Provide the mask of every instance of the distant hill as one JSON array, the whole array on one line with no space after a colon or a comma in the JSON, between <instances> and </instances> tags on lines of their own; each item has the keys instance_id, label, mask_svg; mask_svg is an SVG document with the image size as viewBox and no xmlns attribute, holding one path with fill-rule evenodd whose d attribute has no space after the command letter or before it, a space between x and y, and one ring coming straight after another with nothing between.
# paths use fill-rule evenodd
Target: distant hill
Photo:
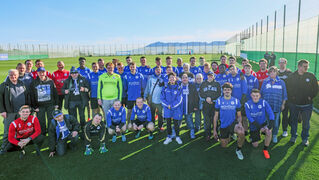
<instances>
[{"instance_id":1,"label":"distant hill","mask_svg":"<svg viewBox=\"0 0 319 180\"><path fill-rule=\"evenodd\" d=\"M161 47L165 46L164 47L168 46L172 47L170 46L206 46L204 45L209 46L219 46L226 45L226 42L224 41L213 41L209 43L207 42L188 42L182 43L176 42L170 43L158 42L152 43L146 46L147 47Z\"/></svg>"}]
</instances>

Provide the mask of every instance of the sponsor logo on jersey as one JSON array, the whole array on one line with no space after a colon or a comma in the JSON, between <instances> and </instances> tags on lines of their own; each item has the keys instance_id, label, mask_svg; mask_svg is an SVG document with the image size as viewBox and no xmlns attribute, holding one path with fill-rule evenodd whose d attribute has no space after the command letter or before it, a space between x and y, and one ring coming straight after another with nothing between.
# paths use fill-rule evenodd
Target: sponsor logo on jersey
<instances>
[{"instance_id":1,"label":"sponsor logo on jersey","mask_svg":"<svg viewBox=\"0 0 319 180\"><path fill-rule=\"evenodd\" d=\"M263 107L260 105L258 105L258 108L261 109Z\"/></svg>"}]
</instances>

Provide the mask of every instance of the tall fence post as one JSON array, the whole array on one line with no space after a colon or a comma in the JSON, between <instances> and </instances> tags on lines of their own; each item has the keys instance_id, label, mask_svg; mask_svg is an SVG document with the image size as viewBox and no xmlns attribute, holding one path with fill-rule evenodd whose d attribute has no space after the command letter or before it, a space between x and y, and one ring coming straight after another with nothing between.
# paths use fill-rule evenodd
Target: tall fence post
<instances>
[{"instance_id":1,"label":"tall fence post","mask_svg":"<svg viewBox=\"0 0 319 180\"><path fill-rule=\"evenodd\" d=\"M285 32L286 18L286 5L284 5L283 21L283 32L282 47L282 56L285 57L285 49L284 51L285 45Z\"/></svg>"},{"instance_id":2,"label":"tall fence post","mask_svg":"<svg viewBox=\"0 0 319 180\"><path fill-rule=\"evenodd\" d=\"M267 14L267 20L266 33L266 51L268 51L268 38L269 24L269 17Z\"/></svg>"},{"instance_id":3,"label":"tall fence post","mask_svg":"<svg viewBox=\"0 0 319 180\"><path fill-rule=\"evenodd\" d=\"M275 11L274 20L274 30L273 43L273 51L271 52L275 52L275 46L276 34L275 36L276 32L276 25L277 11Z\"/></svg>"},{"instance_id":4,"label":"tall fence post","mask_svg":"<svg viewBox=\"0 0 319 180\"><path fill-rule=\"evenodd\" d=\"M317 31L317 37L316 50L315 65L315 67L314 74L317 75L317 65L318 61L317 63L318 59L318 54L319 40L319 16L316 18L318 18Z\"/></svg>"},{"instance_id":5,"label":"tall fence post","mask_svg":"<svg viewBox=\"0 0 319 180\"><path fill-rule=\"evenodd\" d=\"M296 42L296 46L295 61L295 70L297 67L297 63L298 49L299 41L298 43L299 39L299 31L300 17L301 2L301 0L299 0L298 14L297 29Z\"/></svg>"}]
</instances>

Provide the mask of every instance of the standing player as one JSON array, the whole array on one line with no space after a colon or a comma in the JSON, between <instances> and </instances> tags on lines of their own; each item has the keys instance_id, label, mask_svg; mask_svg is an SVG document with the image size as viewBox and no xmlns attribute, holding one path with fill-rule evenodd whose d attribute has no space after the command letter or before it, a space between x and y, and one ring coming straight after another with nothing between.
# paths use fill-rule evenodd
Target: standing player
<instances>
[{"instance_id":1,"label":"standing player","mask_svg":"<svg viewBox=\"0 0 319 180\"><path fill-rule=\"evenodd\" d=\"M196 66L196 57L191 57L190 60L190 67L189 71L193 74L194 74L195 77L196 75L197 74L202 72L200 68Z\"/></svg>"},{"instance_id":2,"label":"standing player","mask_svg":"<svg viewBox=\"0 0 319 180\"><path fill-rule=\"evenodd\" d=\"M136 99L136 104L132 110L132 113L130 118L133 123L133 130L136 131L135 139L140 137L141 130L144 128L146 128L149 132L150 133L148 139L153 139L154 124L152 121L152 117L150 107L146 104L144 104L143 99L144 98L140 97Z\"/></svg>"},{"instance_id":3,"label":"standing player","mask_svg":"<svg viewBox=\"0 0 319 180\"><path fill-rule=\"evenodd\" d=\"M156 57L155 61L156 65L156 66L161 68L161 73L164 74L165 74L164 69L163 65L162 67L162 62L160 57ZM152 70L152 74L156 73L155 72L155 66Z\"/></svg>"},{"instance_id":4,"label":"standing player","mask_svg":"<svg viewBox=\"0 0 319 180\"><path fill-rule=\"evenodd\" d=\"M124 85L123 87L124 78L126 74L124 71L124 64L122 62L118 62L116 68L117 66L118 73L116 74L119 74L121 78L122 84L122 92L124 91ZM121 102L124 107L126 107L127 103L127 95L124 93L123 92L122 95Z\"/></svg>"},{"instance_id":5,"label":"standing player","mask_svg":"<svg viewBox=\"0 0 319 180\"><path fill-rule=\"evenodd\" d=\"M267 101L261 99L261 95L259 90L257 89L253 89L251 93L251 97L252 99L245 103L245 108L247 117L250 123L250 134L252 141L252 143L253 147L257 148L259 143L260 137L260 133L265 133L266 136L265 139L263 151L264 157L267 159L271 158L270 157L269 153L268 148L270 144L272 136L272 129L274 122L274 114L270 106ZM269 120L268 124L267 122L266 115L268 116Z\"/></svg>"},{"instance_id":6,"label":"standing player","mask_svg":"<svg viewBox=\"0 0 319 180\"><path fill-rule=\"evenodd\" d=\"M214 80L214 74L211 70L208 74L208 79L201 84L200 89L200 97L206 100L203 103L204 124L205 134L206 140L209 141L211 137L211 133L212 119L214 116L215 106L215 102L217 98L221 95L221 88L219 83Z\"/></svg>"},{"instance_id":7,"label":"standing player","mask_svg":"<svg viewBox=\"0 0 319 180\"><path fill-rule=\"evenodd\" d=\"M29 59L25 61L26 69L25 73L30 75L31 76L33 75L31 75L33 71L35 71L31 68L33 68L33 64L32 60Z\"/></svg>"},{"instance_id":8,"label":"standing player","mask_svg":"<svg viewBox=\"0 0 319 180\"><path fill-rule=\"evenodd\" d=\"M44 62L42 60L38 59L37 61L36 59L36 63L35 61L37 69L40 68L40 67L44 68ZM32 79L36 79L38 77L38 73L37 70L35 72L34 70L31 74L31 76L34 78ZM50 78L51 80L52 78L52 74L48 71L46 71L46 76Z\"/></svg>"},{"instance_id":9,"label":"standing player","mask_svg":"<svg viewBox=\"0 0 319 180\"><path fill-rule=\"evenodd\" d=\"M203 67L203 71L200 73L203 75L203 79L204 81L208 79L207 78L208 72L210 72L210 64L206 62L207 63L204 63Z\"/></svg>"},{"instance_id":10,"label":"standing player","mask_svg":"<svg viewBox=\"0 0 319 180\"><path fill-rule=\"evenodd\" d=\"M268 73L267 66L267 62L268 64L267 60L263 59L259 60L259 62L260 70L255 74L257 74L257 78L259 82L259 89L260 89L264 80L265 79L269 76Z\"/></svg>"},{"instance_id":11,"label":"standing player","mask_svg":"<svg viewBox=\"0 0 319 180\"><path fill-rule=\"evenodd\" d=\"M223 64L227 67L225 68L228 69L229 65L227 63L227 56L226 55L222 55L220 58L220 63L221 61L220 65Z\"/></svg>"},{"instance_id":12,"label":"standing player","mask_svg":"<svg viewBox=\"0 0 319 180\"><path fill-rule=\"evenodd\" d=\"M183 74L182 77L182 86L181 84L182 89L183 103L182 102L183 110L183 114L185 118L187 125L190 130L190 135L191 139L194 139L195 137L195 129L193 119L193 113L197 110L199 109L199 98L198 93L194 84L190 84L189 81L187 74Z\"/></svg>"},{"instance_id":13,"label":"standing player","mask_svg":"<svg viewBox=\"0 0 319 180\"><path fill-rule=\"evenodd\" d=\"M178 75L177 73L178 77L180 73L181 74L183 71L183 62L182 58L178 57L180 58L177 58L177 67L176 67L178 71Z\"/></svg>"},{"instance_id":14,"label":"standing player","mask_svg":"<svg viewBox=\"0 0 319 180\"><path fill-rule=\"evenodd\" d=\"M245 67L248 63L249 65L249 60L245 58L243 59L242 60L242 69L243 67L242 72L243 74L247 74L245 72ZM257 77L257 75L252 69L251 67L251 72L249 73L253 75L253 76Z\"/></svg>"},{"instance_id":15,"label":"standing player","mask_svg":"<svg viewBox=\"0 0 319 180\"><path fill-rule=\"evenodd\" d=\"M97 93L99 77L100 76L99 69L99 65L95 62L93 62L92 65L92 70L93 70L89 75L89 81L91 90L90 97L91 103L92 115L95 114L100 113L100 109L97 98Z\"/></svg>"},{"instance_id":16,"label":"standing player","mask_svg":"<svg viewBox=\"0 0 319 180\"><path fill-rule=\"evenodd\" d=\"M143 86L144 85L142 88L143 88L144 91L145 90L146 86L148 80L150 75L152 74L151 69L149 65L146 65L146 63L147 61L145 56L142 56L140 59L141 67L140 65L137 69L137 72L142 74L144 78ZM142 95L144 94L144 92L143 90Z\"/></svg>"},{"instance_id":17,"label":"standing player","mask_svg":"<svg viewBox=\"0 0 319 180\"><path fill-rule=\"evenodd\" d=\"M199 59L199 61L200 65L198 66L201 70L202 73L204 70L205 59L202 55Z\"/></svg>"},{"instance_id":18,"label":"standing player","mask_svg":"<svg viewBox=\"0 0 319 180\"><path fill-rule=\"evenodd\" d=\"M98 58L98 71L99 75L100 75L107 72L106 68L104 66L105 64L104 59L100 58L99 60Z\"/></svg>"},{"instance_id":19,"label":"standing player","mask_svg":"<svg viewBox=\"0 0 319 180\"><path fill-rule=\"evenodd\" d=\"M182 95L182 91L181 87L177 84L176 83L176 76L174 73L170 73L169 76L169 82L162 90L161 94L161 98L163 109L163 113L165 120L166 118L167 126L167 134L168 134L166 139L164 142L165 145L170 143L171 141L172 143L172 129L171 125L173 120L176 135L176 139L175 139L178 144L182 144L182 141L179 135L179 123L182 119L182 99L183 101Z\"/></svg>"},{"instance_id":20,"label":"standing player","mask_svg":"<svg viewBox=\"0 0 319 180\"><path fill-rule=\"evenodd\" d=\"M62 106L64 98L64 94L61 90L64 84L64 83L69 76L69 71L65 70L64 68L65 66L63 61L58 61L57 64L58 70L54 72L53 72L52 76L58 93L58 109L62 110Z\"/></svg>"},{"instance_id":21,"label":"standing player","mask_svg":"<svg viewBox=\"0 0 319 180\"><path fill-rule=\"evenodd\" d=\"M98 103L101 107L102 106L105 117L105 119L107 119L106 114L108 111L112 106L115 100L118 99L120 100L122 97L122 89L123 89L122 85L122 81L120 75L116 74L114 74L114 64L110 62L106 64L107 69L107 73L105 73L99 76L98 87L97 93Z\"/></svg>"},{"instance_id":22,"label":"standing player","mask_svg":"<svg viewBox=\"0 0 319 180\"><path fill-rule=\"evenodd\" d=\"M173 72L177 75L179 72L177 68L172 65L172 56L167 56L166 59L166 67L163 67L163 72L164 70L163 74L166 73L167 75L166 68L169 66L173 67L172 68L172 72Z\"/></svg>"},{"instance_id":23,"label":"standing player","mask_svg":"<svg viewBox=\"0 0 319 180\"><path fill-rule=\"evenodd\" d=\"M103 116L99 113L92 115L92 120L86 123L84 130L85 137L85 141L86 149L84 153L84 155L91 155L93 151L93 147L92 149L91 144L92 142L94 137L92 136L97 136L98 138L100 149L99 147L99 152L102 154L107 152L108 150L105 146L105 139L106 129L105 122L102 121Z\"/></svg>"},{"instance_id":24,"label":"standing player","mask_svg":"<svg viewBox=\"0 0 319 180\"><path fill-rule=\"evenodd\" d=\"M214 60L211 64L211 68L212 70L216 75L219 74L219 67L217 62L215 61Z\"/></svg>"},{"instance_id":25,"label":"standing player","mask_svg":"<svg viewBox=\"0 0 319 180\"><path fill-rule=\"evenodd\" d=\"M278 64L279 62L279 68L278 77L285 82L287 88L287 79L290 74L292 74L292 71L286 67L287 65L287 59L283 58L280 58ZM286 102L284 110L282 112L282 128L283 132L282 136L285 137L289 136L288 135L287 129L288 127L290 117L289 119L288 114L290 105L289 100L289 98Z\"/></svg>"},{"instance_id":26,"label":"standing player","mask_svg":"<svg viewBox=\"0 0 319 180\"><path fill-rule=\"evenodd\" d=\"M133 62L132 57L128 56L127 55L126 60L127 66L124 67L124 71L125 73L129 73L130 71L130 63L132 63Z\"/></svg>"},{"instance_id":27,"label":"standing player","mask_svg":"<svg viewBox=\"0 0 319 180\"><path fill-rule=\"evenodd\" d=\"M144 78L142 74L137 72L136 70L136 66L135 62L131 62L133 63L130 63L130 73L127 74L124 78L124 94L125 92L128 98L127 104L128 114L127 112L128 125L128 129L130 130L132 127L130 120L132 109L135 103L136 99L142 95L143 89Z\"/></svg>"},{"instance_id":28,"label":"standing player","mask_svg":"<svg viewBox=\"0 0 319 180\"><path fill-rule=\"evenodd\" d=\"M220 85L221 86L228 81L228 76L230 76L226 74L226 65L224 64L220 64L218 68L219 68L219 74L217 74L215 79Z\"/></svg>"},{"instance_id":29,"label":"standing player","mask_svg":"<svg viewBox=\"0 0 319 180\"><path fill-rule=\"evenodd\" d=\"M227 82L222 86L223 92L223 96L218 98L216 101L215 107L214 124L214 136L217 140L218 136L217 131L217 121L220 115L220 134L221 146L225 148L226 148L230 140L230 136L234 133L236 133L238 137L237 141L237 145L236 152L238 159L243 160L243 155L241 151L241 149L243 145L245 140L245 136L244 129L242 125L241 110L241 105L238 99L235 98L231 96L233 85ZM237 117L237 122L236 119L236 115Z\"/></svg>"},{"instance_id":30,"label":"standing player","mask_svg":"<svg viewBox=\"0 0 319 180\"><path fill-rule=\"evenodd\" d=\"M125 142L126 140L125 132L126 130L126 111L124 107L121 104L120 100L115 100L112 108L108 110L107 115L107 123L108 133L113 136L112 139L112 143L116 142L117 138L116 136L117 134L121 134L122 138L122 142Z\"/></svg>"}]
</instances>

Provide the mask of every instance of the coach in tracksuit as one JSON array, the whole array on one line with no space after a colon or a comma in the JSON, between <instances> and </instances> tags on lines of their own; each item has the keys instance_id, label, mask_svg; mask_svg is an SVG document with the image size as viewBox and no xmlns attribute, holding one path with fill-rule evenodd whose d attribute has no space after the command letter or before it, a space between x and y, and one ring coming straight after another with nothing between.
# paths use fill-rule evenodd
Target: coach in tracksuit
<instances>
[{"instance_id":1,"label":"coach in tracksuit","mask_svg":"<svg viewBox=\"0 0 319 180\"><path fill-rule=\"evenodd\" d=\"M309 138L310 121L312 113L313 105L313 98L317 95L318 91L318 84L315 75L307 71L309 67L309 62L306 60L300 60L298 63L298 70L293 73L288 77L287 82L288 98L290 102L291 122L291 137L290 142L295 143L297 137L298 117L300 113L302 120L302 132L301 134L302 142L305 146L309 146L308 136Z\"/></svg>"},{"instance_id":2,"label":"coach in tracksuit","mask_svg":"<svg viewBox=\"0 0 319 180\"><path fill-rule=\"evenodd\" d=\"M199 109L199 98L198 93L194 84L190 84L188 78L187 74L183 74L182 77L182 88L183 104L182 102L183 110L183 114L186 120L187 125L190 130L190 135L191 139L194 139L195 137L195 132L193 118L193 113L197 110Z\"/></svg>"},{"instance_id":3,"label":"coach in tracksuit","mask_svg":"<svg viewBox=\"0 0 319 180\"><path fill-rule=\"evenodd\" d=\"M79 113L79 115L81 128L83 134L83 129L85 125L86 121L85 120L85 107L88 106L89 96L90 87L88 82L87 79L80 75L79 76L78 70L73 67L72 67L70 71L70 76L65 82L62 88L62 92L64 92L65 96L65 101L64 105L65 109L68 109L70 115L74 116L77 120L77 109ZM82 134L80 138L83 138Z\"/></svg>"},{"instance_id":4,"label":"coach in tracksuit","mask_svg":"<svg viewBox=\"0 0 319 180\"><path fill-rule=\"evenodd\" d=\"M167 132L168 136L164 142L164 144L169 144L172 140L172 130L171 125L173 120L176 136L176 140L178 144L182 144L182 141L179 136L179 123L182 119L183 111L182 103L183 99L182 94L182 89L180 85L176 83L176 74L174 73L170 73L169 76L169 82L162 90L161 94L161 98L163 109L163 115L167 122Z\"/></svg>"},{"instance_id":5,"label":"coach in tracksuit","mask_svg":"<svg viewBox=\"0 0 319 180\"><path fill-rule=\"evenodd\" d=\"M201 84L200 89L200 97L205 99L205 101L203 103L204 124L204 126L206 139L207 141L210 140L211 136L211 130L212 122L214 114L215 104L216 99L221 95L221 88L219 83L214 80L214 73L211 71L207 73L208 75L208 79Z\"/></svg>"},{"instance_id":6,"label":"coach in tracksuit","mask_svg":"<svg viewBox=\"0 0 319 180\"><path fill-rule=\"evenodd\" d=\"M46 74L46 70L42 67L41 67L37 69L38 76L31 84L31 105L33 109L37 112L37 116L39 120L41 127L41 134L45 135L47 131L46 124L46 118L47 116L48 125L48 129L50 126L50 121L52 118L52 113L54 109L58 107L58 96L56 88L54 83Z\"/></svg>"},{"instance_id":7,"label":"coach in tracksuit","mask_svg":"<svg viewBox=\"0 0 319 180\"><path fill-rule=\"evenodd\" d=\"M62 88L65 81L69 76L69 71L64 69L64 65L65 66L63 61L58 61L57 64L58 70L54 72L53 71L52 78L53 80L56 86L56 87L58 94L58 101L59 99L58 105L60 110L62 110L62 106L64 98L64 94L65 93L61 92L61 88Z\"/></svg>"}]
</instances>

